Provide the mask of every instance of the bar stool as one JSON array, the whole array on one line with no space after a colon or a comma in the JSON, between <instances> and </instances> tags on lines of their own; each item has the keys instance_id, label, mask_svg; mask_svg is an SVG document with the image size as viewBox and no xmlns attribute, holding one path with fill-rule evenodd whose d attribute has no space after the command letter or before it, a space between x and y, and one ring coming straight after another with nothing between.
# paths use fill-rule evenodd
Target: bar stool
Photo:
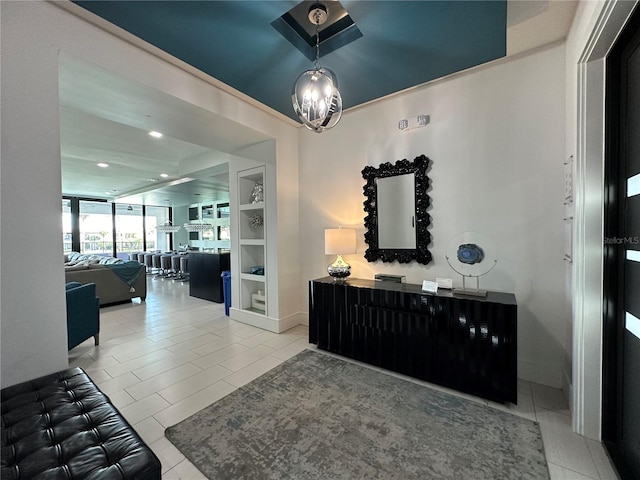
<instances>
[{"instance_id":1,"label":"bar stool","mask_svg":"<svg viewBox=\"0 0 640 480\"><path fill-rule=\"evenodd\" d=\"M142 264L144 265L145 263L145 254L144 252L141 252L137 253L137 261Z\"/></svg>"},{"instance_id":2,"label":"bar stool","mask_svg":"<svg viewBox=\"0 0 640 480\"><path fill-rule=\"evenodd\" d=\"M172 267L172 254L162 254L160 258L161 274L162 278L167 278L173 276Z\"/></svg>"},{"instance_id":3,"label":"bar stool","mask_svg":"<svg viewBox=\"0 0 640 480\"><path fill-rule=\"evenodd\" d=\"M183 255L180 259L180 280L183 281L188 281L189 276L188 261L189 260L188 255Z\"/></svg>"},{"instance_id":4,"label":"bar stool","mask_svg":"<svg viewBox=\"0 0 640 480\"><path fill-rule=\"evenodd\" d=\"M143 262L146 268L146 270L147 274L151 274L153 270L153 253L145 253L144 256Z\"/></svg>"},{"instance_id":5,"label":"bar stool","mask_svg":"<svg viewBox=\"0 0 640 480\"><path fill-rule=\"evenodd\" d=\"M183 255L175 254L171 256L171 268L173 272L173 275L174 279L178 279L180 275L180 260Z\"/></svg>"},{"instance_id":6,"label":"bar stool","mask_svg":"<svg viewBox=\"0 0 640 480\"><path fill-rule=\"evenodd\" d=\"M154 253L152 256L152 267L153 273L157 275L161 273L161 258L162 254L158 253Z\"/></svg>"}]
</instances>

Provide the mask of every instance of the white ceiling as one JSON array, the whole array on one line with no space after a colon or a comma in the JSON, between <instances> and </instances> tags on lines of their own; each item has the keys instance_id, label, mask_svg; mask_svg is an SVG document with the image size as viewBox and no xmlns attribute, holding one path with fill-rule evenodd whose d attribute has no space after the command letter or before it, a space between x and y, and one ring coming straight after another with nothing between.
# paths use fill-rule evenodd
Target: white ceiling
<instances>
[{"instance_id":1,"label":"white ceiling","mask_svg":"<svg viewBox=\"0 0 640 480\"><path fill-rule=\"evenodd\" d=\"M195 203L209 203L228 198L228 165L221 159L246 147L269 140L266 135L214 114L199 107L114 74L98 67L66 56L61 56L60 75L60 100L62 183L63 195L103 199L124 203L166 206L177 206ZM574 15L577 2L558 0L510 0L508 6L507 55L517 54L565 38ZM147 134L152 129L165 135L157 140ZM194 172L192 165L211 165L207 169ZM109 168L99 168L96 163L109 163ZM168 178L159 177L163 172Z\"/></svg>"},{"instance_id":2,"label":"white ceiling","mask_svg":"<svg viewBox=\"0 0 640 480\"><path fill-rule=\"evenodd\" d=\"M198 107L85 62L62 56L60 68L60 110L62 181L63 195L113 200L124 203L140 203L167 206L174 206L215 201L228 198L228 165L218 160L245 147L268 140L267 136ZM152 130L163 132L163 138L153 138L147 133ZM193 172L193 165L210 165L204 170ZM108 163L108 168L98 168L97 163ZM161 174L169 175L162 179Z\"/></svg>"}]
</instances>

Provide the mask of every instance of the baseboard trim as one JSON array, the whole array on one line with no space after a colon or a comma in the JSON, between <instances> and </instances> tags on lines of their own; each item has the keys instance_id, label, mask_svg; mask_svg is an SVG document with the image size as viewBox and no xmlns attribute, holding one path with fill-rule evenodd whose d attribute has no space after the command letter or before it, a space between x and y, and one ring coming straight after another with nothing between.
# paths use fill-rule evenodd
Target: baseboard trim
<instances>
[{"instance_id":1,"label":"baseboard trim","mask_svg":"<svg viewBox=\"0 0 640 480\"><path fill-rule=\"evenodd\" d=\"M281 333L298 325L308 325L308 315L301 312L296 313L280 319L278 319L231 307L229 314L231 319L269 331L276 333Z\"/></svg>"},{"instance_id":2,"label":"baseboard trim","mask_svg":"<svg viewBox=\"0 0 640 480\"><path fill-rule=\"evenodd\" d=\"M276 333L280 333L280 324L279 320L266 316L231 307L229 313L230 318L237 321Z\"/></svg>"},{"instance_id":3,"label":"baseboard trim","mask_svg":"<svg viewBox=\"0 0 640 480\"><path fill-rule=\"evenodd\" d=\"M299 312L280 319L280 329L279 333L283 332L292 328L298 325L308 325L308 315Z\"/></svg>"}]
</instances>

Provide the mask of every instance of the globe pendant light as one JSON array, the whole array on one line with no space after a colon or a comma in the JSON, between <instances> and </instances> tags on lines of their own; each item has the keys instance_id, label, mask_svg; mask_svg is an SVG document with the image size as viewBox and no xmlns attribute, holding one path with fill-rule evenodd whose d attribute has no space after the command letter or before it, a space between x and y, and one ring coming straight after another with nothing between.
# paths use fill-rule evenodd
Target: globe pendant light
<instances>
[{"instance_id":1,"label":"globe pendant light","mask_svg":"<svg viewBox=\"0 0 640 480\"><path fill-rule=\"evenodd\" d=\"M317 3L310 7L308 17L310 21L316 25L316 59L314 63L314 69L303 72L296 81L292 93L292 101L294 110L306 128L318 133L322 132L336 125L342 116L342 100L338 88L337 79L334 73L328 68L320 67L319 62L319 26L328 20L328 10L324 5Z\"/></svg>"}]
</instances>

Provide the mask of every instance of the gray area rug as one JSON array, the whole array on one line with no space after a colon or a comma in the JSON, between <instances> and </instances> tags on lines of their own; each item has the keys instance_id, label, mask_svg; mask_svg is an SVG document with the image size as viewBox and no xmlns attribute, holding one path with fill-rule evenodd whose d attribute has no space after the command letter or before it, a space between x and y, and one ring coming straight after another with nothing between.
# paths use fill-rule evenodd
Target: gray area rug
<instances>
[{"instance_id":1,"label":"gray area rug","mask_svg":"<svg viewBox=\"0 0 640 480\"><path fill-rule=\"evenodd\" d=\"M313 350L305 350L262 376L165 431L165 436L210 480L315 479L475 479L549 479L539 425L529 420L423 386Z\"/></svg>"}]
</instances>

